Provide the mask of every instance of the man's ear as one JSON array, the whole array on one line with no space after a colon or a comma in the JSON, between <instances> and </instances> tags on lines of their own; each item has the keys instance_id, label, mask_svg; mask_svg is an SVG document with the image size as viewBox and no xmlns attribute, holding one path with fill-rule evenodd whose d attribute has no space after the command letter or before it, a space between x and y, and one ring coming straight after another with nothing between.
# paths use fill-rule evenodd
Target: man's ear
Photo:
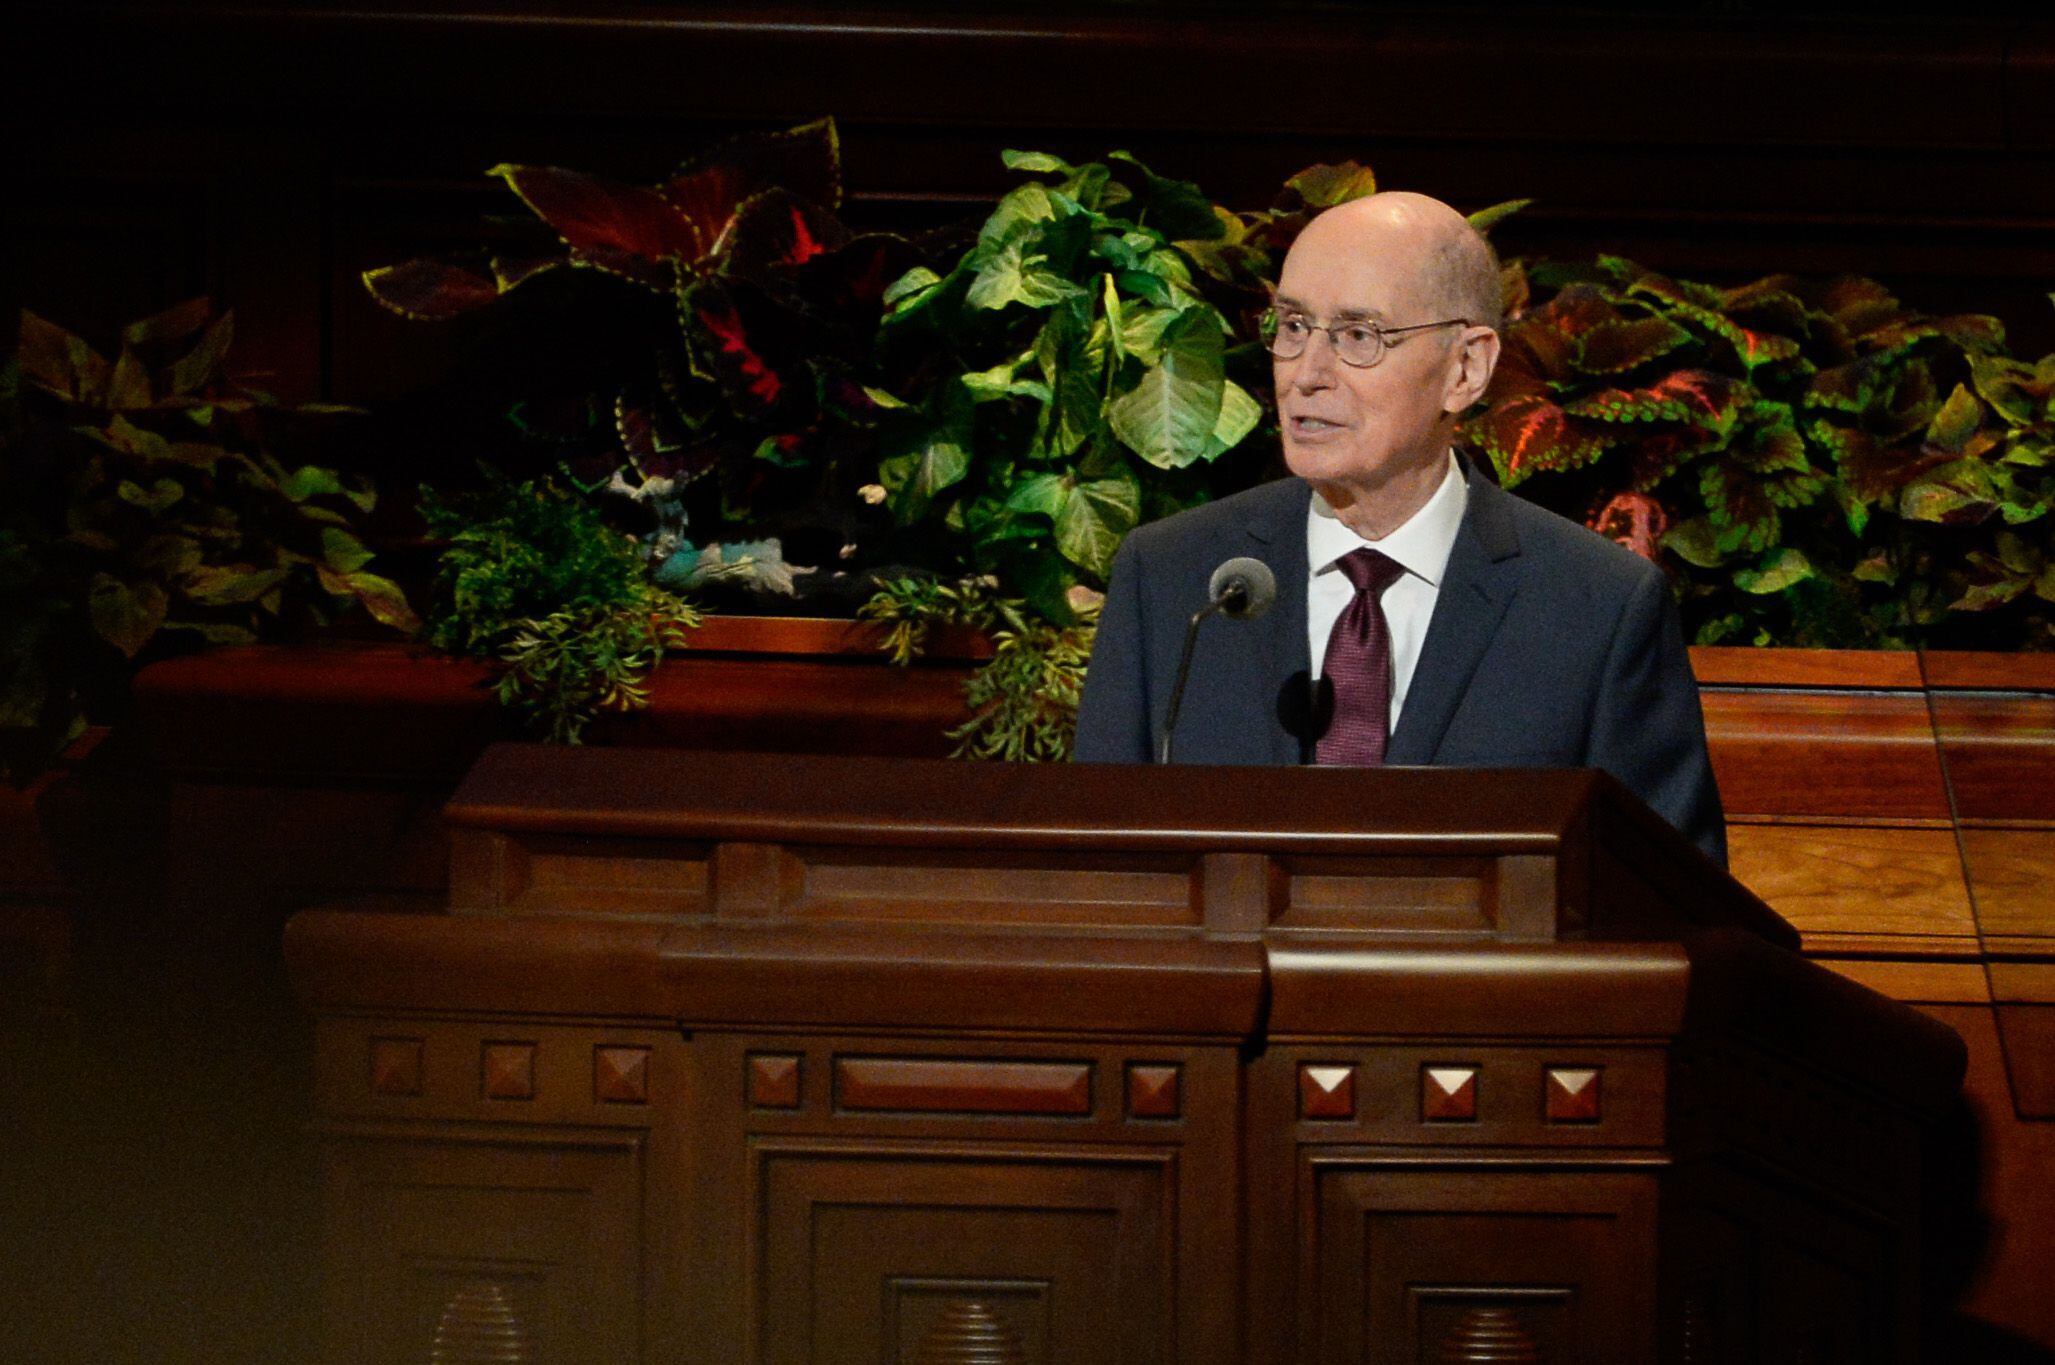
<instances>
[{"instance_id":1,"label":"man's ear","mask_svg":"<svg viewBox=\"0 0 2055 1365\"><path fill-rule=\"evenodd\" d=\"M1473 326L1465 329L1456 345L1444 398L1444 412L1460 415L1483 398L1499 358L1501 345L1498 333L1489 327Z\"/></svg>"}]
</instances>

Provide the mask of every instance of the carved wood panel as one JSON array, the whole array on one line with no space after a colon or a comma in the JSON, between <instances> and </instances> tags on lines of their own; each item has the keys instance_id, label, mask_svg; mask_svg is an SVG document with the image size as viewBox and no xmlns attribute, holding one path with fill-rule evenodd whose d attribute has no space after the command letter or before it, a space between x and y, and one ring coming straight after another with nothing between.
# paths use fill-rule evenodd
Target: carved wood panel
<instances>
[{"instance_id":1,"label":"carved wood panel","mask_svg":"<svg viewBox=\"0 0 2055 1365\"><path fill-rule=\"evenodd\" d=\"M1076 1148L1032 1154L1017 1150L987 1155L881 1144L782 1141L760 1145L753 1158L751 1238L762 1250L752 1312L765 1362L905 1362L972 1360L1140 1364L1173 1358L1176 1156L1167 1150ZM947 1354L961 1341L983 1341L985 1355Z\"/></svg>"},{"instance_id":2,"label":"carved wood panel","mask_svg":"<svg viewBox=\"0 0 2055 1365\"><path fill-rule=\"evenodd\" d=\"M435 1365L482 1360L620 1365L642 1358L641 1194L645 1165L641 1138L626 1133L601 1137L564 1132L464 1134L444 1128L417 1136L398 1130L329 1142L325 1162L329 1219L326 1344L332 1365Z\"/></svg>"},{"instance_id":3,"label":"carved wood panel","mask_svg":"<svg viewBox=\"0 0 2055 1365\"><path fill-rule=\"evenodd\" d=\"M1302 1167L1316 1221L1303 1231L1302 1320L1312 1323L1314 1349L1301 1354L1326 1362L1551 1361L1629 1362L1651 1360L1656 1268L1644 1250L1655 1228L1656 1184L1654 1174L1535 1174L1452 1165L1432 1170L1382 1165L1373 1158L1314 1155Z\"/></svg>"}]
</instances>

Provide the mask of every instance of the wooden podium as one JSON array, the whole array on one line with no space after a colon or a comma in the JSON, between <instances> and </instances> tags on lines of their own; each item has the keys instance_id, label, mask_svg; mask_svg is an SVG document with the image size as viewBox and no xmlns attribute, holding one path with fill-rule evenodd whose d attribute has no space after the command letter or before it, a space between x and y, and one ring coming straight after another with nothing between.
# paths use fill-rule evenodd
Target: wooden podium
<instances>
[{"instance_id":1,"label":"wooden podium","mask_svg":"<svg viewBox=\"0 0 2055 1365\"><path fill-rule=\"evenodd\" d=\"M1955 1096L1963 1055L1951 1031L1797 958L1793 931L1608 778L1594 772L1044 767L497 745L455 796L449 915L324 908L295 918L286 944L297 991L318 1017L317 1099L326 1191L326 1350L336 1362L1268 1362L1880 1362L1915 1358L1921 1131Z\"/></svg>"}]
</instances>

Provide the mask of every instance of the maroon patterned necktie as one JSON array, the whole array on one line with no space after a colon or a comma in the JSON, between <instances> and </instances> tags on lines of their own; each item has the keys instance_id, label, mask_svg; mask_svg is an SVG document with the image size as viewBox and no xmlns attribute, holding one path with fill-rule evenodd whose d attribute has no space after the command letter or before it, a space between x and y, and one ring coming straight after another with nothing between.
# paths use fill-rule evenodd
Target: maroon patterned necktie
<instances>
[{"instance_id":1,"label":"maroon patterned necktie","mask_svg":"<svg viewBox=\"0 0 2055 1365\"><path fill-rule=\"evenodd\" d=\"M1321 677L1332 685L1331 721L1316 745L1316 761L1322 765L1382 766L1387 744L1392 683L1391 638L1380 600L1382 592L1404 573L1402 566L1376 550L1365 547L1350 552L1339 559L1338 568L1353 584L1357 592L1334 624L1324 657Z\"/></svg>"}]
</instances>

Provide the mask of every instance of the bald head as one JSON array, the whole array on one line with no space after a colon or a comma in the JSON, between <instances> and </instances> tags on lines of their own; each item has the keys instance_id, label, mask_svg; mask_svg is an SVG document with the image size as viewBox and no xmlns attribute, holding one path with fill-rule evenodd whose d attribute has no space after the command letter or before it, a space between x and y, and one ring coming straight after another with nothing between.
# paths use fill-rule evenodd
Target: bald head
<instances>
[{"instance_id":1,"label":"bald head","mask_svg":"<svg viewBox=\"0 0 2055 1365\"><path fill-rule=\"evenodd\" d=\"M1403 273L1414 303L1430 316L1397 320L1407 322L1459 317L1496 330L1502 327L1502 295L1497 257L1487 241L1454 208L1434 198L1411 192L1388 191L1349 201L1318 214L1302 232L1298 241L1316 246L1342 249L1390 264L1395 273Z\"/></svg>"}]
</instances>

